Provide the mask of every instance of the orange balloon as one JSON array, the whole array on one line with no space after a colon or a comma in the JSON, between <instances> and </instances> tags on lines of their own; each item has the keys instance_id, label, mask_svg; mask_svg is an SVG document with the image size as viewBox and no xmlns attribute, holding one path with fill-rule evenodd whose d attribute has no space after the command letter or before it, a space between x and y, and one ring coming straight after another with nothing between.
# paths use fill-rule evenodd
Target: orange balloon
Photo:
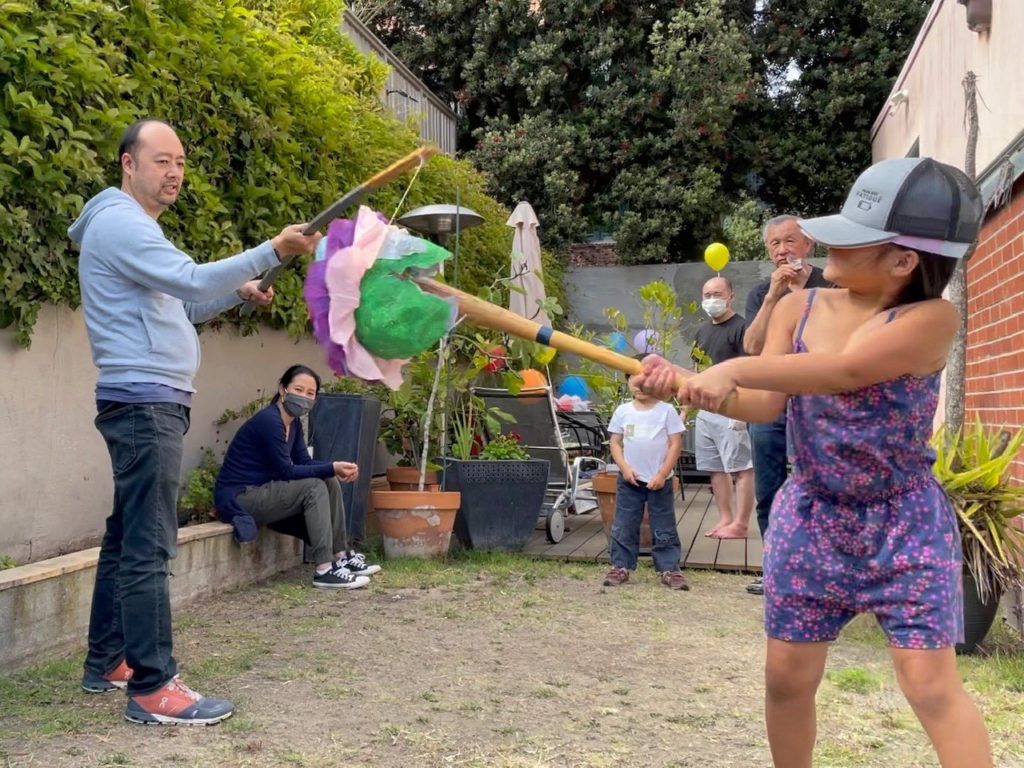
<instances>
[{"instance_id":1,"label":"orange balloon","mask_svg":"<svg viewBox=\"0 0 1024 768\"><path fill-rule=\"evenodd\" d=\"M547 385L547 381L544 375L539 371L535 369L525 369L519 374L523 382L522 389L533 389L542 388Z\"/></svg>"}]
</instances>

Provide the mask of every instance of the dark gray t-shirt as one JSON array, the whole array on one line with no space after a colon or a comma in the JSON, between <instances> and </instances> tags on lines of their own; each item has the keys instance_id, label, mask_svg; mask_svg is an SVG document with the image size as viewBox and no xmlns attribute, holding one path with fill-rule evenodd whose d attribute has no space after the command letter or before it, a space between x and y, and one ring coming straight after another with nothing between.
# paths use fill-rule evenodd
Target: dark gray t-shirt
<instances>
[{"instance_id":1,"label":"dark gray t-shirt","mask_svg":"<svg viewBox=\"0 0 1024 768\"><path fill-rule=\"evenodd\" d=\"M695 345L716 364L743 355L743 338L746 326L745 318L735 313L731 318L721 323L714 323L710 320L698 329L695 340Z\"/></svg>"}]
</instances>

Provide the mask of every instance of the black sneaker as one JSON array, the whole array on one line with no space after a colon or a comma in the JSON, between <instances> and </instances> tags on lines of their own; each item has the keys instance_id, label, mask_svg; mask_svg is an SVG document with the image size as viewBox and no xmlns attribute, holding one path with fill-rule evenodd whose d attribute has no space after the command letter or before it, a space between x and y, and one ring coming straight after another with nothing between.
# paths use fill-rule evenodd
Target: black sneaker
<instances>
[{"instance_id":1,"label":"black sneaker","mask_svg":"<svg viewBox=\"0 0 1024 768\"><path fill-rule=\"evenodd\" d=\"M356 576L366 577L379 573L382 568L376 564L367 564L364 554L356 552L350 552L348 556L337 561L333 567L344 569Z\"/></svg>"},{"instance_id":2,"label":"black sneaker","mask_svg":"<svg viewBox=\"0 0 1024 768\"><path fill-rule=\"evenodd\" d=\"M763 578L758 576L754 581L747 585L746 590L749 593L755 595L764 595Z\"/></svg>"},{"instance_id":3,"label":"black sneaker","mask_svg":"<svg viewBox=\"0 0 1024 768\"><path fill-rule=\"evenodd\" d=\"M344 568L340 567L334 567L321 574L316 572L313 578L313 584L314 588L335 589L354 589L364 587L370 582L369 577L354 575Z\"/></svg>"}]
</instances>

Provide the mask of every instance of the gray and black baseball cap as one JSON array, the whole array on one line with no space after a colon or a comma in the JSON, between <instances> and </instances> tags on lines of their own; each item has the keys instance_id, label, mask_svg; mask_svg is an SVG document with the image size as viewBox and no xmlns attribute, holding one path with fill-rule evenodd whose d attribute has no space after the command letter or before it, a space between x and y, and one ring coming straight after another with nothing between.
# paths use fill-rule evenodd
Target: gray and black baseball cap
<instances>
[{"instance_id":1,"label":"gray and black baseball cap","mask_svg":"<svg viewBox=\"0 0 1024 768\"><path fill-rule=\"evenodd\" d=\"M839 214L799 221L800 225L809 237L826 246L843 248L892 243L952 258L963 258L978 235L983 211L981 196L975 185L960 169L925 157L891 159L874 164L862 173L855 182Z\"/></svg>"}]
</instances>

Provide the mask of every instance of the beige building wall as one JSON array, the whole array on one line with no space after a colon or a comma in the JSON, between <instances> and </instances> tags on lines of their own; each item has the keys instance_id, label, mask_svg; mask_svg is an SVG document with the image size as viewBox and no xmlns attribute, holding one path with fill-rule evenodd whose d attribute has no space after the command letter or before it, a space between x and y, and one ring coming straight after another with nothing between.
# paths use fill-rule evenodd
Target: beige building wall
<instances>
[{"instance_id":1,"label":"beige building wall","mask_svg":"<svg viewBox=\"0 0 1024 768\"><path fill-rule=\"evenodd\" d=\"M20 564L94 545L98 540L113 497L111 471L105 445L91 422L95 414L94 390L96 377L81 312L48 305L41 310L30 350L18 348L12 330L0 331L0 369L4 378L0 393L0 426L3 436L0 470L0 556L12 556ZM310 339L296 344L282 332L266 330L255 336L243 337L231 329L201 333L202 367L197 378L190 430L186 437L183 474L198 464L202 447L214 447L219 455L239 424L234 422L218 432L214 422L225 410L245 404L274 386L282 371L291 363L303 363L328 376L322 353Z\"/></svg>"},{"instance_id":2,"label":"beige building wall","mask_svg":"<svg viewBox=\"0 0 1024 768\"><path fill-rule=\"evenodd\" d=\"M976 33L967 28L965 7L954 0L936 0L884 108L877 118L872 131L873 156L875 161L907 155L917 140L920 154L963 168L966 143L965 98L961 83L967 71L972 71L978 76L979 122L976 169L979 174L1024 130L1024 3L1019 0L993 0L992 26L988 32ZM891 97L904 92L907 98L903 101Z\"/></svg>"}]
</instances>

